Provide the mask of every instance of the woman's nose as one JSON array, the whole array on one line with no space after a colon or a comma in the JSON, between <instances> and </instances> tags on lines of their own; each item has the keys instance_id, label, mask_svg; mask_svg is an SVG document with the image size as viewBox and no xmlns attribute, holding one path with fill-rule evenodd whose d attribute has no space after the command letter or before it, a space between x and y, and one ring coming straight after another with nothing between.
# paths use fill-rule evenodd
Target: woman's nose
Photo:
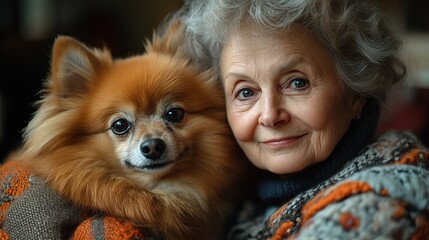
<instances>
[{"instance_id":1,"label":"woman's nose","mask_svg":"<svg viewBox=\"0 0 429 240\"><path fill-rule=\"evenodd\" d=\"M260 112L259 123L264 126L267 127L275 127L286 123L290 121L290 115L286 108L283 106L281 98L277 98L274 96L268 96L264 98L260 105Z\"/></svg>"}]
</instances>

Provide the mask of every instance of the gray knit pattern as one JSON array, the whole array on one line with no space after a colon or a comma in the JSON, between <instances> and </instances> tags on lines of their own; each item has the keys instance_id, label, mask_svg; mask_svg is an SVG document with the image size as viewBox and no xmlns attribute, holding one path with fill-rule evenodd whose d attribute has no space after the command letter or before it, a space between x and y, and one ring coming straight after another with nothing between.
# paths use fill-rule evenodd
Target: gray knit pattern
<instances>
[{"instance_id":1,"label":"gray knit pattern","mask_svg":"<svg viewBox=\"0 0 429 240\"><path fill-rule=\"evenodd\" d=\"M412 239L417 222L415 221L416 217L420 215L425 219L424 212L428 209L429 193L429 172L424 169L406 165L391 165L393 166L374 167L356 174L352 176L344 182L342 182L332 187L333 188L348 181L352 181L356 180L369 183L374 190L374 192L365 193L352 196L346 200L337 202L329 205L323 210L317 213L308 224L304 225L299 233L295 238L300 239L407 239ZM359 220L359 226L352 230L345 228L339 221L341 218L342 214L350 214ZM406 212L402 217L397 217L397 212L404 207L406 208ZM388 197L380 195L383 189L390 193Z\"/></svg>"},{"instance_id":2,"label":"gray knit pattern","mask_svg":"<svg viewBox=\"0 0 429 240\"><path fill-rule=\"evenodd\" d=\"M34 177L30 177L31 188L24 192L23 195L16 199L8 210L5 220L3 224L3 228L8 234L11 239L18 240L34 240L61 239L67 239L67 237L81 220L81 212L55 193L42 181Z\"/></svg>"}]
</instances>

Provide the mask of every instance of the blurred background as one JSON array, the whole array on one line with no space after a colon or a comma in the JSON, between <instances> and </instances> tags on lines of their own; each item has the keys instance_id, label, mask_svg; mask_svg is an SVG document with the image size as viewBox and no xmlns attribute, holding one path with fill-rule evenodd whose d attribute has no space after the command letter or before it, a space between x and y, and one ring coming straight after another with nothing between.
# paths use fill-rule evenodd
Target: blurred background
<instances>
[{"instance_id":1,"label":"blurred background","mask_svg":"<svg viewBox=\"0 0 429 240\"><path fill-rule=\"evenodd\" d=\"M182 0L40 0L0 0L0 156L2 160L8 152L18 147L21 140L22 129L26 126L34 110L33 102L38 100L42 82L49 72L49 59L54 38L59 34L72 36L91 46L98 47L109 46L114 57L125 57L142 52L145 39L151 37L154 28L173 10L181 6ZM378 0L377 2L385 9L405 43L403 56L409 64L411 75L411 82L403 94L395 98L391 105L391 112L383 117L379 129L379 133L388 129L410 130L416 133L429 146L429 2L422 0Z\"/></svg>"}]
</instances>

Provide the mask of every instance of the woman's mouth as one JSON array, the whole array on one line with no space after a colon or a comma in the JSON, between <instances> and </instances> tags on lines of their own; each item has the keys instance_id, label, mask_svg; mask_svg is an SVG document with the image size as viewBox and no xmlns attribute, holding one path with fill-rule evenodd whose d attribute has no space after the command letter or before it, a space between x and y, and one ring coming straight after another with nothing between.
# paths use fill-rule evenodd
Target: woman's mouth
<instances>
[{"instance_id":1,"label":"woman's mouth","mask_svg":"<svg viewBox=\"0 0 429 240\"><path fill-rule=\"evenodd\" d=\"M271 149L284 148L289 147L304 137L307 134L300 134L302 135L284 136L286 137L275 138L260 142L262 143L262 144Z\"/></svg>"}]
</instances>

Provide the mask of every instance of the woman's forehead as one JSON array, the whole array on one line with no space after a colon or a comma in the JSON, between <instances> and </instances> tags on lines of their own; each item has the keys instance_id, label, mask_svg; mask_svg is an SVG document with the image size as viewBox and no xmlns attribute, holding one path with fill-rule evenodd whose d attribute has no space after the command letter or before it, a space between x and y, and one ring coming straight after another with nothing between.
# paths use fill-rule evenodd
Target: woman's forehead
<instances>
[{"instance_id":1,"label":"woman's forehead","mask_svg":"<svg viewBox=\"0 0 429 240\"><path fill-rule=\"evenodd\" d=\"M283 69L285 65L292 65L297 62L305 62L309 64L315 65L315 67L322 66L326 64L332 64L328 55L321 43L320 43L304 30L298 27L291 28L282 32L270 32L256 28L252 31L251 27L246 27L237 32L232 33L221 54L221 70L232 69L246 69L253 60L257 64L264 64L264 62L277 62Z\"/></svg>"}]
</instances>

